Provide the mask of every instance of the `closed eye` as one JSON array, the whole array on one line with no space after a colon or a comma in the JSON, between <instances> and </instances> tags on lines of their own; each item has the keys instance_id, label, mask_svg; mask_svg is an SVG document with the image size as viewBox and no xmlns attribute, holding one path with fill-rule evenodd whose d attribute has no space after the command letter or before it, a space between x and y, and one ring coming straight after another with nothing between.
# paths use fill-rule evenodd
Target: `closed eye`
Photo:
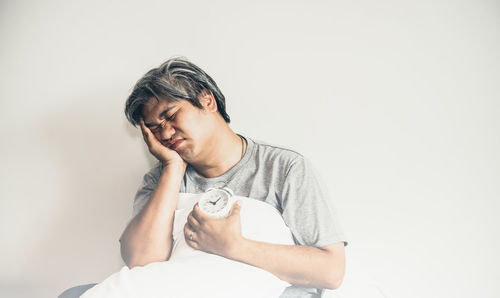
<instances>
[{"instance_id":1,"label":"closed eye","mask_svg":"<svg viewBox=\"0 0 500 298\"><path fill-rule=\"evenodd\" d=\"M164 127L166 122L169 122L174 120L177 113L177 111L170 116L166 117L165 118L160 124L153 126L149 127L150 131L154 133L158 132L160 129L160 128Z\"/></svg>"},{"instance_id":2,"label":"closed eye","mask_svg":"<svg viewBox=\"0 0 500 298\"><path fill-rule=\"evenodd\" d=\"M176 112L171 115L172 116L166 117L167 122L168 121L170 121L174 120L177 112Z\"/></svg>"},{"instance_id":3,"label":"closed eye","mask_svg":"<svg viewBox=\"0 0 500 298\"><path fill-rule=\"evenodd\" d=\"M163 121L158 125L157 125L150 127L149 128L151 132L155 133L159 131L160 127L163 127L164 123L164 121Z\"/></svg>"}]
</instances>

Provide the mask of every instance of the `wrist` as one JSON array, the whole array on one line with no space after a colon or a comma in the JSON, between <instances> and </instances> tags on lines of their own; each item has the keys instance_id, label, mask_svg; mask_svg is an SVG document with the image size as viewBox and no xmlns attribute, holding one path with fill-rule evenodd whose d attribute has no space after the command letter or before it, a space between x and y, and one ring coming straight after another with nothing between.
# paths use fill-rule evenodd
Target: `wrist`
<instances>
[{"instance_id":1,"label":"wrist","mask_svg":"<svg viewBox=\"0 0 500 298\"><path fill-rule=\"evenodd\" d=\"M174 173L180 173L183 175L186 169L186 167L187 165L185 161L181 159L180 161L162 161L162 165L163 165L162 171L163 173L167 172Z\"/></svg>"},{"instance_id":2,"label":"wrist","mask_svg":"<svg viewBox=\"0 0 500 298\"><path fill-rule=\"evenodd\" d=\"M185 172L186 166L180 163L167 163L169 164L164 164L162 170L161 174L160 179L166 179L172 181L172 180L180 182L183 178Z\"/></svg>"},{"instance_id":3,"label":"wrist","mask_svg":"<svg viewBox=\"0 0 500 298\"><path fill-rule=\"evenodd\" d=\"M231 244L227 250L226 257L233 260L242 262L243 261L242 254L246 251L248 251L244 248L248 245L249 241L249 240L241 236L232 241Z\"/></svg>"}]
</instances>

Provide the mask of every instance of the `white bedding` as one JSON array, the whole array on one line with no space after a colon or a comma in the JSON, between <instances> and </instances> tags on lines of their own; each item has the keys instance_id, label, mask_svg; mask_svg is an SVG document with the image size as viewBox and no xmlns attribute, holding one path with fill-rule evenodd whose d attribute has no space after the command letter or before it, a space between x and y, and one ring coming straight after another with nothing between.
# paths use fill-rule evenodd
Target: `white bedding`
<instances>
[{"instance_id":1,"label":"white bedding","mask_svg":"<svg viewBox=\"0 0 500 298\"><path fill-rule=\"evenodd\" d=\"M199 198L199 194L180 194L178 206L175 215L173 234L174 244L170 260L166 262L157 262L131 269L126 266L80 296L86 298L110 298L139 297L143 298L164 297L187 297L191 298L202 297L232 298L236 297L245 298L269 297L274 298L279 297L283 290L290 284L261 269L243 263L237 262L215 255L206 253L190 248L185 241L183 231L188 215ZM293 239L289 230L286 226L277 210L266 203L245 197L234 196L231 201L242 200L241 216L242 234L247 238L266 242L282 244L293 244Z\"/></svg>"}]
</instances>

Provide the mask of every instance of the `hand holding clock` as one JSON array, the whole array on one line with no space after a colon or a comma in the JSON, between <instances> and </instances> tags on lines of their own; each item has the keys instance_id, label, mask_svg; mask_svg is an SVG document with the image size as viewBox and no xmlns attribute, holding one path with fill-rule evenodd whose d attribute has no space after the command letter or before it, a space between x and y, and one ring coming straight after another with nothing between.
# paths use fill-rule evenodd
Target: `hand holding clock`
<instances>
[{"instance_id":1,"label":"hand holding clock","mask_svg":"<svg viewBox=\"0 0 500 298\"><path fill-rule=\"evenodd\" d=\"M209 253L215 254L226 257L230 257L237 248L239 244L244 239L241 232L240 209L240 205L237 201L232 207L228 216L224 218L214 218L202 212L197 202L188 217L186 225L184 227L184 233L187 244L193 248L199 250Z\"/></svg>"}]
</instances>

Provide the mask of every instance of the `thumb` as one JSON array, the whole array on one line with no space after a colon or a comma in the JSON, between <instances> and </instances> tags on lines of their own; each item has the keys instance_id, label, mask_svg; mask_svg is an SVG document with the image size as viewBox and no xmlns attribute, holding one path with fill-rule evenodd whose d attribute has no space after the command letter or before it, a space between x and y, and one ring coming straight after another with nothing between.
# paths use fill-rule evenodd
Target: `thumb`
<instances>
[{"instance_id":1,"label":"thumb","mask_svg":"<svg viewBox=\"0 0 500 298\"><path fill-rule=\"evenodd\" d=\"M238 215L240 214L241 206L242 202L241 200L237 200L232 206L230 211L229 216Z\"/></svg>"}]
</instances>

